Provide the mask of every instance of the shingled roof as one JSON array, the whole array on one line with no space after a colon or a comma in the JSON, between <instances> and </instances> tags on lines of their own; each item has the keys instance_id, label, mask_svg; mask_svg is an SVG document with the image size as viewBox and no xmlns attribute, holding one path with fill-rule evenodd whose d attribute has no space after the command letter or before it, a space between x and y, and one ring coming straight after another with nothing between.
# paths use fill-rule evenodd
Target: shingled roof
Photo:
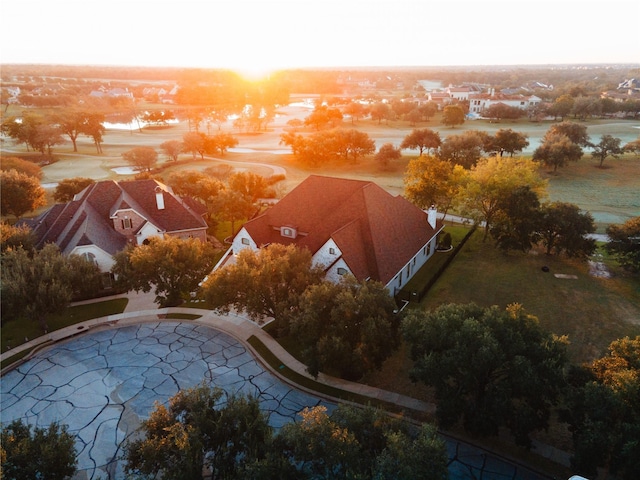
<instances>
[{"instance_id":1,"label":"shingled roof","mask_svg":"<svg viewBox=\"0 0 640 480\"><path fill-rule=\"evenodd\" d=\"M270 243L293 244L308 248L313 254L331 238L342 253L342 257L354 275L360 279L370 278L387 284L437 232L427 221L427 214L400 196L393 196L373 182L311 175L274 206L243 226L259 247ZM282 237L280 227L291 227L297 230L296 238Z\"/></svg>"},{"instance_id":2,"label":"shingled roof","mask_svg":"<svg viewBox=\"0 0 640 480\"><path fill-rule=\"evenodd\" d=\"M172 232L196 229L206 229L207 225L202 216L205 207L198 209L195 202L186 202L173 194L170 188L163 184L154 180L137 180L124 182L102 181L88 186L68 203L55 205L35 219L25 222L32 227L36 240L36 246L40 247L47 243L56 243L63 253L71 253L76 246L93 244L112 255L124 248L128 239L114 229L112 214L119 209L132 209L165 232ZM156 206L156 189L162 189L165 208L160 210Z\"/></svg>"}]
</instances>

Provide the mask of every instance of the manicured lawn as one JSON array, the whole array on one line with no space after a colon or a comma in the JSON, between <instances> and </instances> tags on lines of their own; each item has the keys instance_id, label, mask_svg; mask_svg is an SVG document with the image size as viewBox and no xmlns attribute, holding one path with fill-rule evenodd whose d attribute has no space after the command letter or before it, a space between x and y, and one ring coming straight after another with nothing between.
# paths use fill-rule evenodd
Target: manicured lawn
<instances>
[{"instance_id":1,"label":"manicured lawn","mask_svg":"<svg viewBox=\"0 0 640 480\"><path fill-rule=\"evenodd\" d=\"M123 312L128 302L128 298L119 298L115 299L81 305L71 306L62 313L51 317L46 321L50 331L54 331L71 325L91 319L121 313ZM24 343L28 339L33 339L43 334L41 327L37 322L25 320L13 320L3 323L2 328L2 336L1 343L3 352L7 351L9 346L14 347Z\"/></svg>"},{"instance_id":2,"label":"manicured lawn","mask_svg":"<svg viewBox=\"0 0 640 480\"><path fill-rule=\"evenodd\" d=\"M536 316L546 329L558 335L568 335L570 343L569 351L573 362L577 363L589 361L603 354L611 341L624 336L640 334L640 278L631 276L613 266L614 277L609 279L597 278L589 274L587 263L554 256L548 256L541 252L505 254L495 248L491 241L481 242L482 232L478 231L472 237L422 302L422 307L431 308L447 303L464 303L473 302L483 306L497 305L503 308L512 303L520 303L530 313ZM555 274L574 275L578 278L557 278ZM542 272L542 266L547 266L550 272Z\"/></svg>"}]
</instances>

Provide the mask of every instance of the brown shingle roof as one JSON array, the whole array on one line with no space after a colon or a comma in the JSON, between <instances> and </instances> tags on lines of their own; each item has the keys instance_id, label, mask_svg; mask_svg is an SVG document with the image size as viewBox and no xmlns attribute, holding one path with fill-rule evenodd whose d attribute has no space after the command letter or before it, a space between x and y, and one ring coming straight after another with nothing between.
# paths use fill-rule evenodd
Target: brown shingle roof
<instances>
[{"instance_id":1,"label":"brown shingle roof","mask_svg":"<svg viewBox=\"0 0 640 480\"><path fill-rule=\"evenodd\" d=\"M262 215L246 223L244 227L259 246L271 243L293 244L308 248L313 254L331 238L343 253L343 258L358 279L372 278L387 284L407 262L438 232L427 224L427 214L400 196L394 197L373 182L312 175ZM281 236L279 227L290 226L298 230L297 238L291 239Z\"/></svg>"},{"instance_id":2,"label":"brown shingle roof","mask_svg":"<svg viewBox=\"0 0 640 480\"><path fill-rule=\"evenodd\" d=\"M206 229L207 225L200 213L174 195L168 187L154 180L140 180L128 182L102 181L90 185L77 195L75 199L65 204L56 204L37 218L27 222L33 229L36 237L36 245L40 247L47 243L56 243L64 253L69 253L78 245L94 244L110 254L114 254L126 245L126 237L115 231L111 217L117 209L132 208L149 221L166 232ZM163 195L165 208L161 210L157 209L155 188L161 188Z\"/></svg>"}]
</instances>

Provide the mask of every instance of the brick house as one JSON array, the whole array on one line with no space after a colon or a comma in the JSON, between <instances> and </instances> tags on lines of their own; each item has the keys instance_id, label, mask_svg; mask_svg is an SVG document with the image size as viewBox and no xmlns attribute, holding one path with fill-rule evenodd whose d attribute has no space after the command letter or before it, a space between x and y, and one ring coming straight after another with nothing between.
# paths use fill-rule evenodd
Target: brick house
<instances>
[{"instance_id":1,"label":"brick house","mask_svg":"<svg viewBox=\"0 0 640 480\"><path fill-rule=\"evenodd\" d=\"M48 243L56 243L63 254L78 254L94 261L103 272L108 272L114 263L113 256L128 244L140 245L150 237L176 236L182 238L197 238L205 242L207 225L203 217L205 209L201 204L191 199L176 196L169 187L155 180L137 180L123 182L101 181L88 186L67 203L55 205L34 219L23 221L33 229L38 249Z\"/></svg>"}]
</instances>

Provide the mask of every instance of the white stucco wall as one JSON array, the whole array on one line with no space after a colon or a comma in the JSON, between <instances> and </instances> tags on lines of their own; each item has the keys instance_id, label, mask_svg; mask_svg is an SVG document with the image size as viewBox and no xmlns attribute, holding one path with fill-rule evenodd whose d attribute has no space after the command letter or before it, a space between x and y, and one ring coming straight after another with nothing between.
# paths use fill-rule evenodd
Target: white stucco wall
<instances>
[{"instance_id":1,"label":"white stucco wall","mask_svg":"<svg viewBox=\"0 0 640 480\"><path fill-rule=\"evenodd\" d=\"M136 241L138 245L142 245L144 241L148 238L152 237L156 237L158 236L164 238L164 236L161 231L161 230L151 223L147 221L144 225L136 235Z\"/></svg>"},{"instance_id":2,"label":"white stucco wall","mask_svg":"<svg viewBox=\"0 0 640 480\"><path fill-rule=\"evenodd\" d=\"M415 274L429 259L435 253L437 245L437 234L417 252L408 263L404 265L402 269L398 273L386 286L393 296L397 290L402 289L410 280Z\"/></svg>"}]
</instances>

